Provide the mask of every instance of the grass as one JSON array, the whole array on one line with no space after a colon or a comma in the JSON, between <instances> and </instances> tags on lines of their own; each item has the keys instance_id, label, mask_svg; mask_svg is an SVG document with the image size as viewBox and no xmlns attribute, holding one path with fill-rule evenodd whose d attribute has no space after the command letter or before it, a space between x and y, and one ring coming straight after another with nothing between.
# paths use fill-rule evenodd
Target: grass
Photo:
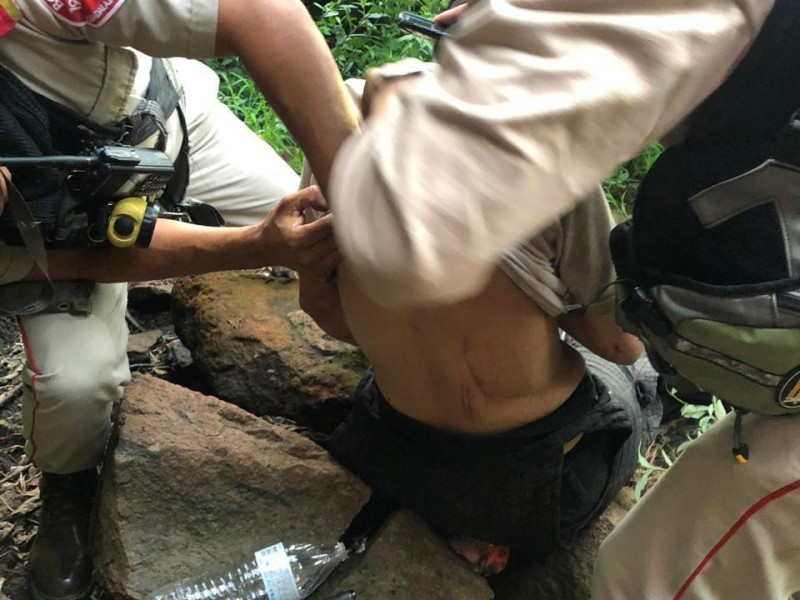
<instances>
[{"instance_id":1,"label":"grass","mask_svg":"<svg viewBox=\"0 0 800 600\"><path fill-rule=\"evenodd\" d=\"M674 390L668 390L670 395L681 403L681 417L689 423L693 424L685 434L685 439L675 447L667 448L664 441L658 439L639 456L637 472L634 477L635 481L634 495L637 502L653 486L664 472L681 456L688 446L713 425L725 417L729 411L723 402L716 397L712 397L711 403L707 405L699 404L689 404L678 397Z\"/></svg>"},{"instance_id":2,"label":"grass","mask_svg":"<svg viewBox=\"0 0 800 600\"><path fill-rule=\"evenodd\" d=\"M635 195L639 185L644 175L663 151L663 147L658 143L653 143L647 147L638 155L621 165L614 174L607 178L603 185L605 196L615 214L623 219L629 217Z\"/></svg>"}]
</instances>

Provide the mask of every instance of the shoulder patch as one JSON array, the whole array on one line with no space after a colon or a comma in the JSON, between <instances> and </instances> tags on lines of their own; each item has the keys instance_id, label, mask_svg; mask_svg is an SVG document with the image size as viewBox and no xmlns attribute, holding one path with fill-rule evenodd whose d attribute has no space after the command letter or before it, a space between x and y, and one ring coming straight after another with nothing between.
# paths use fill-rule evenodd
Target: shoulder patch
<instances>
[{"instance_id":1,"label":"shoulder patch","mask_svg":"<svg viewBox=\"0 0 800 600\"><path fill-rule=\"evenodd\" d=\"M2 37L12 30L16 24L22 17L21 12L13 0L0 0L0 37Z\"/></svg>"},{"instance_id":2,"label":"shoulder patch","mask_svg":"<svg viewBox=\"0 0 800 600\"><path fill-rule=\"evenodd\" d=\"M116 13L126 0L41 0L59 19L76 26L83 26L88 25L94 27L102 26Z\"/></svg>"}]
</instances>

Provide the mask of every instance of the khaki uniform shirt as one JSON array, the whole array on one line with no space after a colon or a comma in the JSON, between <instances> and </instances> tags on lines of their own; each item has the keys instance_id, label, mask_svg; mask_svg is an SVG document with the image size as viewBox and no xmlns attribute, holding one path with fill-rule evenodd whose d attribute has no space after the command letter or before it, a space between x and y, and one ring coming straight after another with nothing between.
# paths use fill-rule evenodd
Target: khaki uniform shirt
<instances>
[{"instance_id":1,"label":"khaki uniform shirt","mask_svg":"<svg viewBox=\"0 0 800 600\"><path fill-rule=\"evenodd\" d=\"M0 38L0 63L10 70L32 89L81 113L99 124L114 124L137 107L148 88L152 56L182 56L190 58L213 57L215 48L218 6L218 0L110 0L11 0L20 10L22 18L8 34ZM31 270L32 262L26 248L10 247L0 244L0 284L20 280ZM181 145L180 124L176 114L168 121L168 154L174 159Z\"/></svg>"},{"instance_id":2,"label":"khaki uniform shirt","mask_svg":"<svg viewBox=\"0 0 800 600\"><path fill-rule=\"evenodd\" d=\"M432 73L416 78L416 86L389 102L381 118L368 123L361 137L351 137L338 155L334 168L330 201L337 218L339 243L364 291L385 306L396 307L451 302L477 293L505 252L538 233L572 208L575 202L623 161L673 128L720 83L756 35L772 5L772 0L574 0L483 0L470 7L441 46Z\"/></svg>"},{"instance_id":3,"label":"khaki uniform shirt","mask_svg":"<svg viewBox=\"0 0 800 600\"><path fill-rule=\"evenodd\" d=\"M558 316L574 308L581 307L594 314L612 312L614 308L615 290L612 284L616 277L609 246L609 236L614 223L604 192L597 186L592 192L584 196L569 212L546 227L525 243L507 250L501 258L500 269L549 316Z\"/></svg>"},{"instance_id":4,"label":"khaki uniform shirt","mask_svg":"<svg viewBox=\"0 0 800 600\"><path fill-rule=\"evenodd\" d=\"M600 186L596 186L591 192L583 197L572 210L524 243L505 252L500 262L500 269L548 315L558 316L576 307L582 307L592 313L612 312L615 293L612 284L616 277L608 242L610 232L614 224L610 209ZM361 106L364 90L364 79L348 79L345 83L355 105ZM301 178L301 187L316 183L306 161ZM322 215L315 211L314 219Z\"/></svg>"}]
</instances>

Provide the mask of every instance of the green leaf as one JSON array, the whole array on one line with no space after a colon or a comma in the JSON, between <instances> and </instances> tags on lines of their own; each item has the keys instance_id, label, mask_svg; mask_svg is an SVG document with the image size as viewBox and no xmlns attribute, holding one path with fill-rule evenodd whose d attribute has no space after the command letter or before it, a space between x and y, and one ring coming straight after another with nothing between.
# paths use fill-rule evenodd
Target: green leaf
<instances>
[{"instance_id":1,"label":"green leaf","mask_svg":"<svg viewBox=\"0 0 800 600\"><path fill-rule=\"evenodd\" d=\"M651 471L644 471L637 481L634 489L634 493L636 501L640 500L644 492L646 486L648 482Z\"/></svg>"}]
</instances>

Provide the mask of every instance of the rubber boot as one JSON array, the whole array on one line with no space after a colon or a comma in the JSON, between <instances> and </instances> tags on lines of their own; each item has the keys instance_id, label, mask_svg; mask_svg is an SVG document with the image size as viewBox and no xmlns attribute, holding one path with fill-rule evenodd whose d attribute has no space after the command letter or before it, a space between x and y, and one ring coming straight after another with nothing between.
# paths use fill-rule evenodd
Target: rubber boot
<instances>
[{"instance_id":1,"label":"rubber boot","mask_svg":"<svg viewBox=\"0 0 800 600\"><path fill-rule=\"evenodd\" d=\"M29 593L34 600L80 600L90 597L93 585L93 578L90 553L88 545L90 519L96 486L97 473L94 469L66 475L43 473L40 488L41 507L39 528L30 553L27 574Z\"/></svg>"}]
</instances>

